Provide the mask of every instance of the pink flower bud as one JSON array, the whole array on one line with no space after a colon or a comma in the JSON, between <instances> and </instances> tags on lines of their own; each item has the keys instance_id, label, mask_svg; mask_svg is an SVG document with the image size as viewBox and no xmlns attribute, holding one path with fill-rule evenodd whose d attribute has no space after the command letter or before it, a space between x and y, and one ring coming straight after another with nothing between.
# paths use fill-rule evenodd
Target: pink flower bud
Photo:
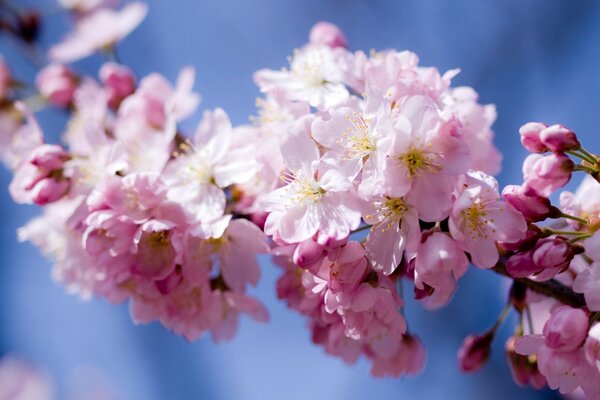
<instances>
[{"instance_id":1,"label":"pink flower bud","mask_svg":"<svg viewBox=\"0 0 600 400\"><path fill-rule=\"evenodd\" d=\"M59 107L68 107L72 102L74 93L78 84L78 78L67 66L59 64L51 64L40 71L36 79L36 84L41 95L47 99L52 104Z\"/></svg>"},{"instance_id":2,"label":"pink flower bud","mask_svg":"<svg viewBox=\"0 0 600 400\"><path fill-rule=\"evenodd\" d=\"M31 191L32 201L38 205L43 206L61 199L65 195L68 193L70 186L70 181L66 179L45 178L36 183Z\"/></svg>"},{"instance_id":3,"label":"pink flower bud","mask_svg":"<svg viewBox=\"0 0 600 400\"><path fill-rule=\"evenodd\" d=\"M494 336L492 332L489 332L483 335L471 335L467 336L458 352L459 366L463 372L473 372L479 370L485 363L489 357L491 349L491 344Z\"/></svg>"},{"instance_id":4,"label":"pink flower bud","mask_svg":"<svg viewBox=\"0 0 600 400\"><path fill-rule=\"evenodd\" d=\"M550 348L561 351L572 351L580 347L587 336L588 330L588 315L582 309L575 309L568 306L561 306L553 310L552 314L544 326L543 333L545 340L545 345Z\"/></svg>"},{"instance_id":5,"label":"pink flower bud","mask_svg":"<svg viewBox=\"0 0 600 400\"><path fill-rule=\"evenodd\" d=\"M560 152L560 153L580 148L580 144L575 133L563 125L555 124L544 129L540 132L539 137L542 143L550 150L554 152Z\"/></svg>"},{"instance_id":6,"label":"pink flower bud","mask_svg":"<svg viewBox=\"0 0 600 400\"><path fill-rule=\"evenodd\" d=\"M536 191L539 195L548 196L557 189L564 186L570 180L572 172L575 166L572 160L564 154L553 153L549 155L544 156L537 154L529 155L525 160L523 166L523 173L526 187L531 188Z\"/></svg>"},{"instance_id":7,"label":"pink flower bud","mask_svg":"<svg viewBox=\"0 0 600 400\"><path fill-rule=\"evenodd\" d=\"M524 252L518 253L510 257L506 264L506 268L509 275L515 278L523 278L541 271L541 268L534 263L533 258L533 251L529 250Z\"/></svg>"},{"instance_id":8,"label":"pink flower bud","mask_svg":"<svg viewBox=\"0 0 600 400\"><path fill-rule=\"evenodd\" d=\"M314 25L311 30L309 36L311 44L325 45L333 48L340 47L347 48L347 41L343 33L339 27L332 23L321 21Z\"/></svg>"},{"instance_id":9,"label":"pink flower bud","mask_svg":"<svg viewBox=\"0 0 600 400\"><path fill-rule=\"evenodd\" d=\"M57 145L43 144L34 149L30 157L30 163L40 168L50 171L60 169L62 168L65 161L69 156L68 152L62 147Z\"/></svg>"},{"instance_id":10,"label":"pink flower bud","mask_svg":"<svg viewBox=\"0 0 600 400\"><path fill-rule=\"evenodd\" d=\"M548 126L544 124L536 122L531 122L522 126L519 130L521 137L521 143L528 151L536 153L542 153L548 150L545 144L541 142L540 136L540 132Z\"/></svg>"},{"instance_id":11,"label":"pink flower bud","mask_svg":"<svg viewBox=\"0 0 600 400\"><path fill-rule=\"evenodd\" d=\"M99 71L100 79L104 85L106 91L108 104L113 110L117 110L122 100L134 92L136 87L135 77L132 71L125 66L110 62L104 64Z\"/></svg>"},{"instance_id":12,"label":"pink flower bud","mask_svg":"<svg viewBox=\"0 0 600 400\"><path fill-rule=\"evenodd\" d=\"M536 280L547 280L553 278L555 275L568 269L569 265L575 254L573 247L564 237L553 237L539 240L532 252L532 259L534 263L541 271L538 275Z\"/></svg>"},{"instance_id":13,"label":"pink flower bud","mask_svg":"<svg viewBox=\"0 0 600 400\"><path fill-rule=\"evenodd\" d=\"M311 267L319 262L323 260L325 253L324 246L318 243L312 238L310 238L298 244L294 252L293 257L293 262L297 265L303 268L307 269Z\"/></svg>"},{"instance_id":14,"label":"pink flower bud","mask_svg":"<svg viewBox=\"0 0 600 400\"><path fill-rule=\"evenodd\" d=\"M5 99L10 91L10 87L12 79L11 72L9 67L2 57L0 57L0 100Z\"/></svg>"},{"instance_id":15,"label":"pink flower bud","mask_svg":"<svg viewBox=\"0 0 600 400\"><path fill-rule=\"evenodd\" d=\"M558 212L558 210L552 206L550 201L547 197L543 197L537 194L537 192L531 188L515 185L510 185L505 187L502 192L502 196L505 201L510 204L525 217L528 221L533 222L542 221L549 217L554 213Z\"/></svg>"}]
</instances>

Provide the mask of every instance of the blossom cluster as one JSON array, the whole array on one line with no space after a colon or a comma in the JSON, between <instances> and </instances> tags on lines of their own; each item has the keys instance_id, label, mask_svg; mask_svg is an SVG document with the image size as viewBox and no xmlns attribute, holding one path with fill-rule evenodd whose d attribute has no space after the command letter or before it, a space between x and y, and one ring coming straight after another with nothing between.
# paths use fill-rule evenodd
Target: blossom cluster
<instances>
[{"instance_id":1,"label":"blossom cluster","mask_svg":"<svg viewBox=\"0 0 600 400\"><path fill-rule=\"evenodd\" d=\"M258 254L270 253L282 272L276 286L278 297L307 318L314 342L349 364L365 356L375 376L400 376L418 373L425 365L425 349L404 316L405 297L413 296L428 310L449 304L460 280L471 264L511 278L512 284L506 308L488 331L467 337L458 353L460 368L467 373L483 367L497 332L512 308L520 316L514 333L505 346L513 378L518 384L559 389L563 394L580 389L588 399L600 398L600 158L583 147L574 132L565 126L528 123L520 129L522 143L530 153L523 165L523 184L501 188L493 175L499 172L501 156L493 144L494 105L481 105L473 88L451 86L458 69L440 73L436 68L420 66L418 56L410 51L352 52L341 29L324 21L313 26L308 43L293 52L287 68L258 70L253 77L263 95L251 124L234 126L223 109L205 111L194 133L184 132L181 122L195 115L201 98L194 90L195 69L183 68L175 84L156 72L140 78L128 66L117 62L115 46L139 25L149 10L138 1L122 7L112 0L60 0L60 4L73 16L74 30L47 51L50 61L40 70L32 89L23 85L4 61L0 60L0 159L15 173L9 189L15 202L43 206L43 214L19 230L19 239L33 242L54 262L53 277L82 298L101 297L113 303L129 302L134 323L158 322L191 341L210 331L216 341L233 337L241 313L263 322L269 319L265 307L248 291L260 281ZM69 114L62 144L48 143L34 113L40 104ZM10 32L26 44L35 41L39 19L23 14ZM95 77L77 71L69 64L99 51L107 57ZM587 175L576 193L562 192L557 206L547 198L566 185L576 171Z\"/></svg>"},{"instance_id":2,"label":"blossom cluster","mask_svg":"<svg viewBox=\"0 0 600 400\"><path fill-rule=\"evenodd\" d=\"M488 174L498 172L500 156L493 144L491 126L495 117L494 107L480 105L472 88L449 86L456 70L441 75L436 68L421 67L415 53L391 50L371 55L347 50L344 35L334 26L322 22L312 29L310 42L294 52L289 69L257 71L255 79L266 97L258 101L259 111L256 121L263 143L268 143L270 157L261 159L261 181L276 189L258 195L258 203L267 214L263 229L279 247L273 249L285 271L278 283L278 296L309 319L314 341L350 363L362 353L373 361L373 374L398 376L421 370L424 352L408 328L400 310L404 303L398 294L405 278L413 284L415 295L429 309L447 304L455 290L457 281L466 271L470 261L479 268L492 268L499 259L496 242L514 243L525 238L526 222L521 214L500 199L497 182Z\"/></svg>"},{"instance_id":3,"label":"blossom cluster","mask_svg":"<svg viewBox=\"0 0 600 400\"><path fill-rule=\"evenodd\" d=\"M66 146L46 143L42 130L27 105L13 98L12 75L5 63L1 69L8 87L3 96L9 106L3 110L4 118L13 118L17 128L3 136L2 159L15 171L9 190L16 203L44 205L44 213L19 230L19 238L34 243L56 263L52 275L69 290L85 298L98 295L116 304L129 300L134 323L160 321L164 326L192 341L210 330L216 340L232 338L241 313L263 322L269 317L261 303L247 293L248 287L258 283L260 272L255 255L269 251L266 235L238 207L235 185L249 181L258 167L252 156L253 146L246 146L226 113L220 109L206 111L194 134L188 137L178 129L179 122L196 112L200 97L193 91L194 69L183 68L175 86L159 74L153 73L138 81L132 70L122 64L107 62L100 67L99 79L79 74L66 64L52 62L37 74L36 88L46 105L69 111L70 117L63 139ZM75 31L49 52L53 60L70 61L99 49L106 51L142 20L146 7L141 3L133 3L117 11L98 3L88 10L86 1L74 6L77 18Z\"/></svg>"}]
</instances>

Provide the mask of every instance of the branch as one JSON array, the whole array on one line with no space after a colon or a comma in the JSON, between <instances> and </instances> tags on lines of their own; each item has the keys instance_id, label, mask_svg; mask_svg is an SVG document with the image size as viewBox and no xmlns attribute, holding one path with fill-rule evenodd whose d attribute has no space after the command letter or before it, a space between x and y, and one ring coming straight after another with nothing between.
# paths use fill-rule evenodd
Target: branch
<instances>
[{"instance_id":1,"label":"branch","mask_svg":"<svg viewBox=\"0 0 600 400\"><path fill-rule=\"evenodd\" d=\"M531 290L535 292L555 299L566 305L576 308L582 308L586 306L586 303L583 295L575 292L570 288L555 280L550 280L543 282L538 282L525 278L514 278L509 275L504 264L505 260L501 260L492 270L497 273L508 277L522 284Z\"/></svg>"}]
</instances>

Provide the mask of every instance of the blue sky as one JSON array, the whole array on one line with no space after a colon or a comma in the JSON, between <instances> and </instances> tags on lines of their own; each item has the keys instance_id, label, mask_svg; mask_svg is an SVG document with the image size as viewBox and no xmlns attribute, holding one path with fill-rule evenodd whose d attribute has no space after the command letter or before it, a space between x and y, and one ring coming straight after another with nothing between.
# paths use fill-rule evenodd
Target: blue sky
<instances>
[{"instance_id":1,"label":"blue sky","mask_svg":"<svg viewBox=\"0 0 600 400\"><path fill-rule=\"evenodd\" d=\"M526 154L519 145L518 126L532 120L567 124L591 147L599 145L597 127L600 86L600 4L592 1L508 0L500 2L427 0L417 1L318 0L288 1L274 0L176 1L152 0L148 19L118 48L122 59L142 76L157 70L173 80L182 66L193 65L198 69L196 88L204 97L200 109L223 107L237 124L245 123L254 110L254 100L259 94L251 78L254 71L263 67L280 68L290 53L306 41L310 27L320 19L335 22L345 31L352 49L408 49L417 52L423 65L433 65L442 70L459 67L463 70L454 83L476 87L482 102L497 104L496 142L504 154L503 173L499 176L500 184L519 183L521 163ZM429 351L426 371L415 379L372 379L365 361L349 367L311 344L305 319L289 311L275 298L274 283L279 273L266 257L262 261L264 279L255 292L268 306L273 321L267 326L244 320L234 342L215 346L208 337L191 344L155 324L139 327L131 325L127 305L111 306L101 299L85 303L68 294L50 279L50 265L29 244L16 244L15 229L38 211L33 207L14 206L6 190L0 190L0 353L16 353L47 369L58 380L62 399L73 376L101 376L122 399L270 399L455 398L518 399L555 398L555 394L517 388L511 381L502 347L512 328L506 324L489 365L475 376L458 373L455 355L464 335L489 327L504 304L506 288L492 272L473 270L460 282L459 293L448 308L428 314L412 301L406 308L411 329L422 337ZM12 64L20 79L32 79L33 71L5 39L0 38L0 50ZM39 116L49 137L58 137L65 119L61 114L43 113ZM44 41L65 31L65 18L55 14L44 29ZM79 70L95 75L102 58L93 57L75 65ZM29 4L41 4L48 12L57 9L53 2L29 0ZM11 176L4 169L0 173L0 186L6 188Z\"/></svg>"}]
</instances>

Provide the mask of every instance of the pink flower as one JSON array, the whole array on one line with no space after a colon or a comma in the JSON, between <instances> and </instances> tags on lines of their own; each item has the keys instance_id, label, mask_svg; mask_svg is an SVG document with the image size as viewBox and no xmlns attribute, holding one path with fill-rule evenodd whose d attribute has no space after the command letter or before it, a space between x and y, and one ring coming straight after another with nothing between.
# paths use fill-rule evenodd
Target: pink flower
<instances>
[{"instance_id":1,"label":"pink flower","mask_svg":"<svg viewBox=\"0 0 600 400\"><path fill-rule=\"evenodd\" d=\"M455 289L457 280L464 275L467 270L469 262L465 254L454 240L444 233L438 232L434 232L430 234L425 233L417 250L417 254L414 269L415 287L423 291L426 287L432 289L433 293L424 299L424 303L427 308L437 308L447 304Z\"/></svg>"},{"instance_id":2,"label":"pink flower","mask_svg":"<svg viewBox=\"0 0 600 400\"><path fill-rule=\"evenodd\" d=\"M383 192L390 197L399 197L406 196L409 201L415 205L421 219L428 221L442 220L447 215L451 206L452 194L459 175L465 172L469 165L468 148L460 140L444 130L444 121L440 118L434 102L422 96L414 96L406 99L400 107L400 111L395 117L394 126L397 133L390 137L391 143L379 146L385 153L385 160L382 168L383 184Z\"/></svg>"},{"instance_id":3,"label":"pink flower","mask_svg":"<svg viewBox=\"0 0 600 400\"><path fill-rule=\"evenodd\" d=\"M217 255L221 272L224 280L228 287L235 292L241 292L247 284L257 285L260 275L260 269L256 259L256 254L268 252L269 248L266 242L266 237L258 227L249 221L242 219L232 220L222 236L218 238L213 238L208 241L212 248L212 253Z\"/></svg>"},{"instance_id":4,"label":"pink flower","mask_svg":"<svg viewBox=\"0 0 600 400\"><path fill-rule=\"evenodd\" d=\"M317 263L322 261L325 256L325 246L318 243L314 237L305 240L299 243L294 250L293 259L294 264L295 264L302 268L308 269L313 266Z\"/></svg>"},{"instance_id":5,"label":"pink flower","mask_svg":"<svg viewBox=\"0 0 600 400\"><path fill-rule=\"evenodd\" d=\"M343 82L344 74L339 65L340 48L333 49L328 46L310 44L296 51L290 62L290 70L277 71L264 69L256 72L254 78L264 94L276 90L283 90L290 99L304 101L317 108L325 110L343 103L348 99L349 94Z\"/></svg>"},{"instance_id":6,"label":"pink flower","mask_svg":"<svg viewBox=\"0 0 600 400\"><path fill-rule=\"evenodd\" d=\"M550 348L559 351L571 351L580 347L587 336L588 330L588 316L582 309L574 309L568 306L561 306L553 310L551 317L544 326L543 334L545 339L545 345Z\"/></svg>"},{"instance_id":7,"label":"pink flower","mask_svg":"<svg viewBox=\"0 0 600 400\"><path fill-rule=\"evenodd\" d=\"M600 387L597 383L600 376L597 367L587 361L586 352L592 348L584 350L583 345L588 333L588 317L584 310L564 306L559 306L553 310L551 316L544 326L544 335L535 334L522 337L516 341L515 346L517 354L528 355L537 354L539 370L547 380L549 388L559 389L561 393L568 393L580 387L585 391L588 398L596 398L600 392Z\"/></svg>"},{"instance_id":8,"label":"pink flower","mask_svg":"<svg viewBox=\"0 0 600 400\"><path fill-rule=\"evenodd\" d=\"M108 104L113 110L117 110L122 100L134 92L136 87L135 78L134 74L128 67L114 63L105 63L101 68L99 73L100 79L104 85Z\"/></svg>"},{"instance_id":9,"label":"pink flower","mask_svg":"<svg viewBox=\"0 0 600 400\"><path fill-rule=\"evenodd\" d=\"M335 239L345 239L360 223L360 212L352 194L350 182L336 170L321 163L317 146L308 136L311 119L306 118L299 120L281 141L281 151L289 172L288 184L270 193L262 201L265 211L270 212L265 225L265 233L272 235L277 234L287 243L298 243L310 238L318 232Z\"/></svg>"},{"instance_id":10,"label":"pink flower","mask_svg":"<svg viewBox=\"0 0 600 400\"><path fill-rule=\"evenodd\" d=\"M372 265L374 270L389 275L396 270L402 259L405 250L409 253L415 250L420 236L420 228L417 213L414 206L401 198L392 198L386 196L378 198L371 199L370 203L363 213L365 221L372 225L365 244L367 256Z\"/></svg>"},{"instance_id":11,"label":"pink flower","mask_svg":"<svg viewBox=\"0 0 600 400\"><path fill-rule=\"evenodd\" d=\"M52 60L60 62L72 62L88 56L96 51L110 48L129 34L142 22L147 13L147 5L140 2L135 2L127 5L119 11L103 8L99 9L88 15L82 18L77 22L76 29L65 38L63 42L52 47L49 51L49 55Z\"/></svg>"},{"instance_id":12,"label":"pink flower","mask_svg":"<svg viewBox=\"0 0 600 400\"><path fill-rule=\"evenodd\" d=\"M570 179L575 165L565 154L552 154L544 156L539 154L531 154L525 160L523 164L523 174L526 187L534 189L539 194L543 196L548 196L558 189L566 184Z\"/></svg>"},{"instance_id":13,"label":"pink flower","mask_svg":"<svg viewBox=\"0 0 600 400\"><path fill-rule=\"evenodd\" d=\"M30 365L16 358L10 356L6 356L0 360L0 399L13 400L50 400L55 399L54 386L47 375L37 370Z\"/></svg>"},{"instance_id":14,"label":"pink flower","mask_svg":"<svg viewBox=\"0 0 600 400\"><path fill-rule=\"evenodd\" d=\"M507 203L511 205L524 216L527 221L532 222L542 221L549 217L558 216L559 210L552 206L550 200L546 197L540 196L532 187L513 185L507 185L502 192L502 197Z\"/></svg>"},{"instance_id":15,"label":"pink flower","mask_svg":"<svg viewBox=\"0 0 600 400\"><path fill-rule=\"evenodd\" d=\"M64 149L56 145L41 144L33 149L18 167L16 168L14 176L9 188L14 201L20 203L34 203L40 205L45 205L56 201L66 195L70 188L70 183L68 178L64 177L62 171L63 166L69 155Z\"/></svg>"},{"instance_id":16,"label":"pink flower","mask_svg":"<svg viewBox=\"0 0 600 400\"><path fill-rule=\"evenodd\" d=\"M48 100L52 104L58 107L67 107L72 103L73 99L74 93L78 85L78 78L73 71L66 66L59 64L51 64L40 71L37 76L36 81L36 85L42 96Z\"/></svg>"},{"instance_id":17,"label":"pink flower","mask_svg":"<svg viewBox=\"0 0 600 400\"><path fill-rule=\"evenodd\" d=\"M548 127L545 124L536 122L531 122L522 126L519 130L521 137L521 142L526 149L531 152L536 153L542 153L548 150L545 144L541 142L540 135L541 131Z\"/></svg>"},{"instance_id":18,"label":"pink flower","mask_svg":"<svg viewBox=\"0 0 600 400\"><path fill-rule=\"evenodd\" d=\"M461 124L460 130L462 139L469 148L469 153L471 160L470 169L479 170L491 175L495 175L500 171L502 156L497 148L493 144L494 133L491 128L497 116L496 109L493 104L483 105L478 103L478 95L471 87L458 87L450 90L450 95L455 101L453 108Z\"/></svg>"},{"instance_id":19,"label":"pink flower","mask_svg":"<svg viewBox=\"0 0 600 400\"><path fill-rule=\"evenodd\" d=\"M527 230L527 225L522 215L515 210L512 206L499 200L498 187L495 179L482 173L471 172L467 175L465 184L454 204L449 222L450 231L453 238L457 240L471 256L473 264L481 268L492 268L498 260L499 256L496 246L496 241L512 243L524 238Z\"/></svg>"},{"instance_id":20,"label":"pink flower","mask_svg":"<svg viewBox=\"0 0 600 400\"><path fill-rule=\"evenodd\" d=\"M343 33L337 25L327 22L322 21L317 23L312 27L309 35L311 44L324 45L334 48L339 47L347 48L347 41Z\"/></svg>"},{"instance_id":21,"label":"pink flower","mask_svg":"<svg viewBox=\"0 0 600 400\"><path fill-rule=\"evenodd\" d=\"M540 372L537 365L537 360L532 361L531 357L518 354L515 350L516 337L511 337L507 340L505 348L506 348L508 362L513 379L517 384L523 386L530 385L536 389L541 389L546 386L546 379Z\"/></svg>"},{"instance_id":22,"label":"pink flower","mask_svg":"<svg viewBox=\"0 0 600 400\"><path fill-rule=\"evenodd\" d=\"M459 366L463 372L473 372L479 370L485 363L489 357L491 349L491 344L494 336L492 332L489 332L483 335L471 335L467 336L458 352Z\"/></svg>"},{"instance_id":23,"label":"pink flower","mask_svg":"<svg viewBox=\"0 0 600 400\"><path fill-rule=\"evenodd\" d=\"M556 124L545 128L539 134L540 141L551 151L560 153L580 148L580 144L574 132L565 126Z\"/></svg>"},{"instance_id":24,"label":"pink flower","mask_svg":"<svg viewBox=\"0 0 600 400\"><path fill-rule=\"evenodd\" d=\"M220 108L213 111L207 111L198 127L193 141L188 141L181 146L182 153L169 163L164 173L164 179L169 188L169 198L183 205L189 215L199 221L209 221L214 220L222 216L225 208L226 198L223 189L233 184L246 182L254 176L257 166L252 156L252 147L235 148L233 143L234 133L231 123L226 113Z\"/></svg>"},{"instance_id":25,"label":"pink flower","mask_svg":"<svg viewBox=\"0 0 600 400\"><path fill-rule=\"evenodd\" d=\"M111 7L118 1L114 0L58 0L60 6L81 15L84 15L102 7Z\"/></svg>"},{"instance_id":26,"label":"pink flower","mask_svg":"<svg viewBox=\"0 0 600 400\"><path fill-rule=\"evenodd\" d=\"M334 163L351 181L361 174L358 190L362 196L368 197L378 193L381 178L379 169L385 148L393 131L389 113L389 104L383 101L376 94L371 96L365 107L375 109L366 113L357 108L341 107L333 109L326 115L317 118L312 122L311 133L313 138L322 146L329 149L322 158Z\"/></svg>"},{"instance_id":27,"label":"pink flower","mask_svg":"<svg viewBox=\"0 0 600 400\"><path fill-rule=\"evenodd\" d=\"M589 265L585 264L585 268L577 274L572 286L573 290L576 292L584 294L587 307L592 311L600 311L600 232L596 232L592 237L586 240L584 244L586 255L591 258L594 262Z\"/></svg>"}]
</instances>

